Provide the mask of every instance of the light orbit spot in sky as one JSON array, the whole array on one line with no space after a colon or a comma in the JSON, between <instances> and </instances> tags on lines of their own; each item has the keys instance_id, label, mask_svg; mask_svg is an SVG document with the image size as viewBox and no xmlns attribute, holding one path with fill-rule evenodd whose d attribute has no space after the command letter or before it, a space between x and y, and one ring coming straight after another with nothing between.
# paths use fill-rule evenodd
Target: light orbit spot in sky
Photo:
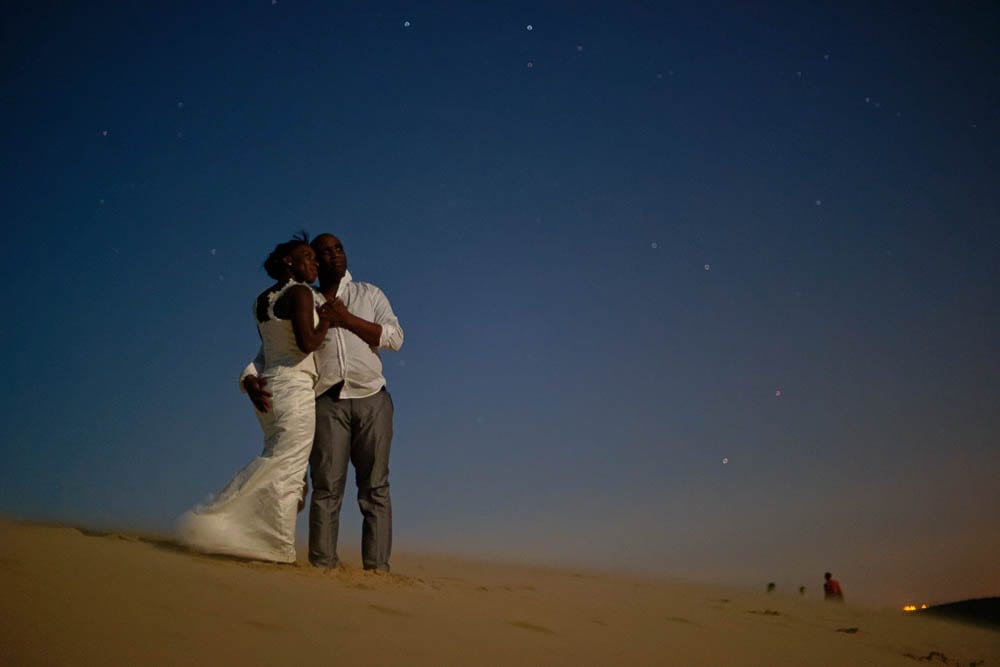
<instances>
[{"instance_id":1,"label":"light orbit spot in sky","mask_svg":"<svg viewBox=\"0 0 1000 667\"><path fill-rule=\"evenodd\" d=\"M705 271L709 271L711 269L711 265L709 264L704 264L704 269Z\"/></svg>"},{"instance_id":2,"label":"light orbit spot in sky","mask_svg":"<svg viewBox=\"0 0 1000 667\"><path fill-rule=\"evenodd\" d=\"M722 463L723 465L728 464L729 460L727 456L722 459Z\"/></svg>"},{"instance_id":3,"label":"light orbit spot in sky","mask_svg":"<svg viewBox=\"0 0 1000 667\"><path fill-rule=\"evenodd\" d=\"M651 248L655 249L658 248L658 243L654 241L654 242L651 243Z\"/></svg>"},{"instance_id":4,"label":"light orbit spot in sky","mask_svg":"<svg viewBox=\"0 0 1000 667\"><path fill-rule=\"evenodd\" d=\"M775 392L775 397L779 397L783 394L782 393L780 389L776 389Z\"/></svg>"},{"instance_id":5,"label":"light orbit spot in sky","mask_svg":"<svg viewBox=\"0 0 1000 667\"><path fill-rule=\"evenodd\" d=\"M815 201L815 206L821 206L822 204L822 200L818 199L816 200Z\"/></svg>"},{"instance_id":6,"label":"light orbit spot in sky","mask_svg":"<svg viewBox=\"0 0 1000 667\"><path fill-rule=\"evenodd\" d=\"M403 27L405 28L409 28L411 26L411 22L409 20L405 20L403 23Z\"/></svg>"},{"instance_id":7,"label":"light orbit spot in sky","mask_svg":"<svg viewBox=\"0 0 1000 667\"><path fill-rule=\"evenodd\" d=\"M582 52L584 49L583 45L577 45L576 48L577 52Z\"/></svg>"},{"instance_id":8,"label":"light orbit spot in sky","mask_svg":"<svg viewBox=\"0 0 1000 667\"><path fill-rule=\"evenodd\" d=\"M528 61L526 65L527 69L531 69L535 66L534 65L533 61Z\"/></svg>"},{"instance_id":9,"label":"light orbit spot in sky","mask_svg":"<svg viewBox=\"0 0 1000 667\"><path fill-rule=\"evenodd\" d=\"M213 256L215 256L217 252L215 248L211 248L213 249L210 249L210 254Z\"/></svg>"},{"instance_id":10,"label":"light orbit spot in sky","mask_svg":"<svg viewBox=\"0 0 1000 667\"><path fill-rule=\"evenodd\" d=\"M531 24L527 24L526 26L526 30L529 31L533 31L533 25Z\"/></svg>"}]
</instances>

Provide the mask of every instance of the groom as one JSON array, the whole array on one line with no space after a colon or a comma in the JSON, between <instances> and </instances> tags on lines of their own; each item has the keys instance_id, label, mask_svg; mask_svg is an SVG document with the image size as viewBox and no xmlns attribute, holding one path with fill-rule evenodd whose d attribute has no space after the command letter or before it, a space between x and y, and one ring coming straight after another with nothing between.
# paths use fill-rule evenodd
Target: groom
<instances>
[{"instance_id":1,"label":"groom","mask_svg":"<svg viewBox=\"0 0 1000 667\"><path fill-rule=\"evenodd\" d=\"M342 242L333 234L321 234L311 242L319 263L319 291L332 306L332 323L322 347L314 352L319 375L317 386L315 439L310 459L310 476L313 486L309 517L309 561L314 567L336 567L340 510L346 483L349 462L354 465L359 506L363 516L362 555L364 569L388 572L391 548L392 522L388 464L392 434L393 404L387 389L378 349L398 351L403 343L403 331L384 293L373 285L352 280ZM270 394L265 387L265 381L257 377L261 363L259 358L242 373L241 384L258 411L265 412L270 408Z\"/></svg>"}]
</instances>

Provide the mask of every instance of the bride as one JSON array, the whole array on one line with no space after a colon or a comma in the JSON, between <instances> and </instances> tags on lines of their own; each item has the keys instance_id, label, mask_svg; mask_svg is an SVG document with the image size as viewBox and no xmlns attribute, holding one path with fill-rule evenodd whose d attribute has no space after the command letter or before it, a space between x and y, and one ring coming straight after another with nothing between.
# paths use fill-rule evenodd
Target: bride
<instances>
[{"instance_id":1,"label":"bride","mask_svg":"<svg viewBox=\"0 0 1000 667\"><path fill-rule=\"evenodd\" d=\"M272 409L256 413L264 433L264 451L237 473L227 485L207 503L187 512L180 520L180 536L183 543L202 551L286 563L296 561L294 536L296 515L305 492L304 479L314 435L316 367L311 353L320 346L330 325L328 305L316 307L315 294L309 284L316 280L318 269L315 253L305 239L294 239L277 246L264 263L265 270L276 282L256 298L255 311L264 357L264 369L261 374L272 394Z\"/></svg>"}]
</instances>

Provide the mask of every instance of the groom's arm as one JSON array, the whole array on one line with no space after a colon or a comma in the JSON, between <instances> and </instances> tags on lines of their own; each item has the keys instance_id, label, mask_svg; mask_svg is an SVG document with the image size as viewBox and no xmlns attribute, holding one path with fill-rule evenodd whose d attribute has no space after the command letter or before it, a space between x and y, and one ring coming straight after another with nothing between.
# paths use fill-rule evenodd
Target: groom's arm
<instances>
[{"instance_id":1,"label":"groom's arm","mask_svg":"<svg viewBox=\"0 0 1000 667\"><path fill-rule=\"evenodd\" d=\"M397 351L401 348L403 341L403 330L388 301L383 292L373 285L365 285L366 290L365 297L371 301L374 317L372 322L359 317L350 312L339 298L330 302L332 325L348 329L375 350L381 349Z\"/></svg>"}]
</instances>

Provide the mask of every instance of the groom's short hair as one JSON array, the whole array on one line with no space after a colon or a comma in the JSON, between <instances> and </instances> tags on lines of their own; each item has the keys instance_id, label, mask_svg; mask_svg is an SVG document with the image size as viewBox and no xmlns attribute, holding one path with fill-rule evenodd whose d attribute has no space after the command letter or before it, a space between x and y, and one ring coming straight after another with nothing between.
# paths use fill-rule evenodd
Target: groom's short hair
<instances>
[{"instance_id":1,"label":"groom's short hair","mask_svg":"<svg viewBox=\"0 0 1000 667\"><path fill-rule=\"evenodd\" d=\"M325 232L319 234L312 239L310 243L314 249L317 242L321 239L325 237L333 238L337 238L334 234Z\"/></svg>"}]
</instances>

